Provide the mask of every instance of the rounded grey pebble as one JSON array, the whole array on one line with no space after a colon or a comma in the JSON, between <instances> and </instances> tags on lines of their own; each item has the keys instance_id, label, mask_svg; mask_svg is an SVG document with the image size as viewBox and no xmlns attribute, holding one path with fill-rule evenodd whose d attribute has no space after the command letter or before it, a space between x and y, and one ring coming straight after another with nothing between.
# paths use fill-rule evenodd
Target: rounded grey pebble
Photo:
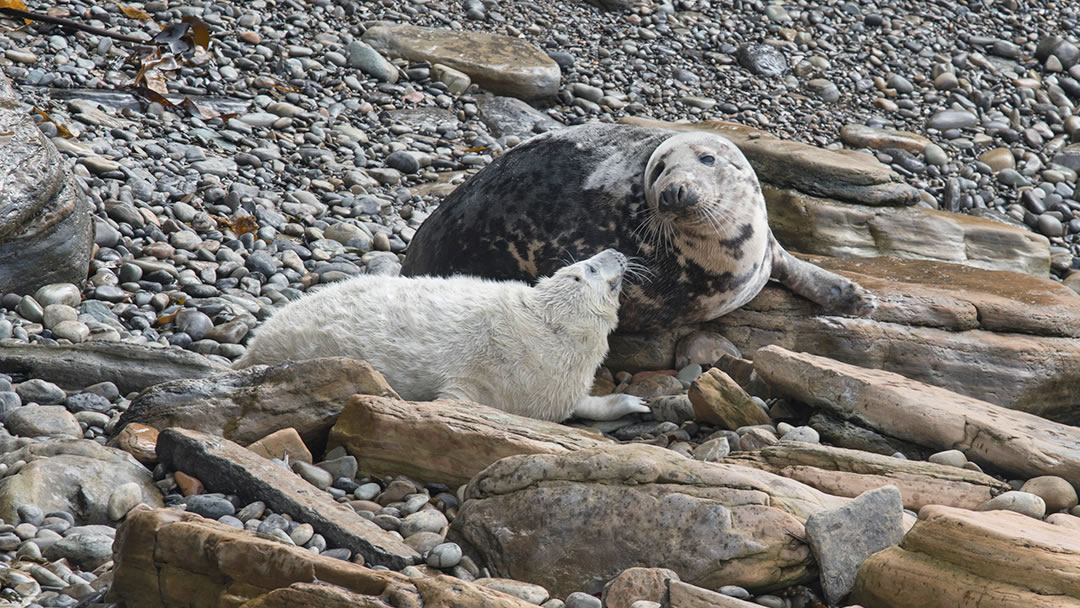
<instances>
[{"instance_id":1,"label":"rounded grey pebble","mask_svg":"<svg viewBox=\"0 0 1080 608\"><path fill-rule=\"evenodd\" d=\"M381 488L379 484L372 482L371 482L360 485L353 493L354 497L359 500L372 500L381 492Z\"/></svg>"},{"instance_id":2,"label":"rounded grey pebble","mask_svg":"<svg viewBox=\"0 0 1080 608\"><path fill-rule=\"evenodd\" d=\"M229 526L238 529L244 529L244 524L241 520L236 517L232 515L221 515L217 520L218 522Z\"/></svg>"},{"instance_id":3,"label":"rounded grey pebble","mask_svg":"<svg viewBox=\"0 0 1080 608\"><path fill-rule=\"evenodd\" d=\"M31 379L14 386L15 391L21 399L23 403L36 403L40 405L46 405L59 404L64 402L66 398L66 393L56 384L39 379Z\"/></svg>"},{"instance_id":4,"label":"rounded grey pebble","mask_svg":"<svg viewBox=\"0 0 1080 608\"><path fill-rule=\"evenodd\" d=\"M207 518L216 520L225 515L235 515L235 508L230 501L222 497L210 495L194 495L186 498L184 502L187 506L187 510Z\"/></svg>"},{"instance_id":5,"label":"rounded grey pebble","mask_svg":"<svg viewBox=\"0 0 1080 608\"><path fill-rule=\"evenodd\" d=\"M462 558L462 552L460 547L455 543L450 542L437 545L427 554L426 562L429 566L442 569L454 567L459 564Z\"/></svg>"},{"instance_id":6,"label":"rounded grey pebble","mask_svg":"<svg viewBox=\"0 0 1080 608\"><path fill-rule=\"evenodd\" d=\"M755 602L760 605L770 608L787 608L788 606L787 601L780 597L772 595L763 595L755 598Z\"/></svg>"},{"instance_id":7,"label":"rounded grey pebble","mask_svg":"<svg viewBox=\"0 0 1080 608\"><path fill-rule=\"evenodd\" d=\"M749 591L739 586L731 585L726 585L719 588L717 591L722 594L738 599L748 599L752 596Z\"/></svg>"},{"instance_id":8,"label":"rounded grey pebble","mask_svg":"<svg viewBox=\"0 0 1080 608\"><path fill-rule=\"evenodd\" d=\"M582 592L573 592L566 597L564 601L566 608L601 608L601 600L589 594Z\"/></svg>"}]
</instances>

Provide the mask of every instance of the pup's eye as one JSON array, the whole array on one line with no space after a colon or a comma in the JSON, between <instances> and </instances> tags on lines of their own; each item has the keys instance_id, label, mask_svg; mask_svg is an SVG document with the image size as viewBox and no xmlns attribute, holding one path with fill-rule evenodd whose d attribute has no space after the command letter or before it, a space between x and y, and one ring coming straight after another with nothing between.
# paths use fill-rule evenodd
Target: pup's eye
<instances>
[{"instance_id":1,"label":"pup's eye","mask_svg":"<svg viewBox=\"0 0 1080 608\"><path fill-rule=\"evenodd\" d=\"M580 282L581 280L581 278L577 276L572 276L573 280L577 282Z\"/></svg>"},{"instance_id":2,"label":"pup's eye","mask_svg":"<svg viewBox=\"0 0 1080 608\"><path fill-rule=\"evenodd\" d=\"M713 166L715 163L715 157L711 155L706 154L699 157L699 162L707 166Z\"/></svg>"}]
</instances>

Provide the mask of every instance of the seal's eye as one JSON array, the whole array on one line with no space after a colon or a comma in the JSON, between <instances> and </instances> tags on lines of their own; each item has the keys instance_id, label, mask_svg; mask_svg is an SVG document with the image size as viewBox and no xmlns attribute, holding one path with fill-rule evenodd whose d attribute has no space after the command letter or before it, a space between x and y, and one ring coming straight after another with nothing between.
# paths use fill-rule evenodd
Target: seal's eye
<instances>
[{"instance_id":1,"label":"seal's eye","mask_svg":"<svg viewBox=\"0 0 1080 608\"><path fill-rule=\"evenodd\" d=\"M715 157L711 155L706 154L699 157L699 162L707 166L713 166L715 163Z\"/></svg>"},{"instance_id":2,"label":"seal's eye","mask_svg":"<svg viewBox=\"0 0 1080 608\"><path fill-rule=\"evenodd\" d=\"M580 282L581 280L580 276L572 275L573 280L576 282Z\"/></svg>"}]
</instances>

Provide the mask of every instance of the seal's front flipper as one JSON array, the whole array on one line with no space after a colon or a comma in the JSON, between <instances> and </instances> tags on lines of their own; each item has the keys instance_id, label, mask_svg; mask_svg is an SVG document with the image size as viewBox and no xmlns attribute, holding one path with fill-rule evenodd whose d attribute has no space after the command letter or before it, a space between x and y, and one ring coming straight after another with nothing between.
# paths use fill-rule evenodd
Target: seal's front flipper
<instances>
[{"instance_id":1,"label":"seal's front flipper","mask_svg":"<svg viewBox=\"0 0 1080 608\"><path fill-rule=\"evenodd\" d=\"M643 399L635 396L619 393L603 396L586 396L580 399L574 406L571 414L577 417L599 421L614 420L628 414L635 413L647 413L651 411Z\"/></svg>"},{"instance_id":2,"label":"seal's front flipper","mask_svg":"<svg viewBox=\"0 0 1080 608\"><path fill-rule=\"evenodd\" d=\"M773 246L772 277L796 293L822 306L831 313L859 316L868 316L877 308L877 297L853 281L810 263L795 258L774 241Z\"/></svg>"}]
</instances>

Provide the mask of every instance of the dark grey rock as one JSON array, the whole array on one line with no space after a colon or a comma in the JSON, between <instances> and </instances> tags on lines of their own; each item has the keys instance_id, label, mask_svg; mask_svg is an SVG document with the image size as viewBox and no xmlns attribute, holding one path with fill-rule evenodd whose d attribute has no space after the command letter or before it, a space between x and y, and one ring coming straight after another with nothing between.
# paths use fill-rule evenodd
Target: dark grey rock
<instances>
[{"instance_id":1,"label":"dark grey rock","mask_svg":"<svg viewBox=\"0 0 1080 608\"><path fill-rule=\"evenodd\" d=\"M108 413L112 406L111 402L107 399L99 395L87 392L72 395L66 399L65 405L70 412L75 413L86 411L104 413Z\"/></svg>"},{"instance_id":2,"label":"dark grey rock","mask_svg":"<svg viewBox=\"0 0 1080 608\"><path fill-rule=\"evenodd\" d=\"M740 65L756 75L766 77L779 77L788 71L789 67L788 61L781 51L770 45L758 43L748 43L739 47L736 53L736 59Z\"/></svg>"},{"instance_id":3,"label":"dark grey rock","mask_svg":"<svg viewBox=\"0 0 1080 608\"><path fill-rule=\"evenodd\" d=\"M65 392L58 386L51 382L35 378L21 383L15 386L14 389L24 403L36 403L40 405L50 405L63 403L66 397Z\"/></svg>"},{"instance_id":4,"label":"dark grey rock","mask_svg":"<svg viewBox=\"0 0 1080 608\"><path fill-rule=\"evenodd\" d=\"M86 279L93 240L93 228L90 205L81 190L75 186L69 164L32 121L29 113L16 99L15 92L6 76L0 73L0 132L10 134L0 140L0 166L6 175L0 195L0 285L5 292L26 294L50 283L74 283Z\"/></svg>"}]
</instances>

